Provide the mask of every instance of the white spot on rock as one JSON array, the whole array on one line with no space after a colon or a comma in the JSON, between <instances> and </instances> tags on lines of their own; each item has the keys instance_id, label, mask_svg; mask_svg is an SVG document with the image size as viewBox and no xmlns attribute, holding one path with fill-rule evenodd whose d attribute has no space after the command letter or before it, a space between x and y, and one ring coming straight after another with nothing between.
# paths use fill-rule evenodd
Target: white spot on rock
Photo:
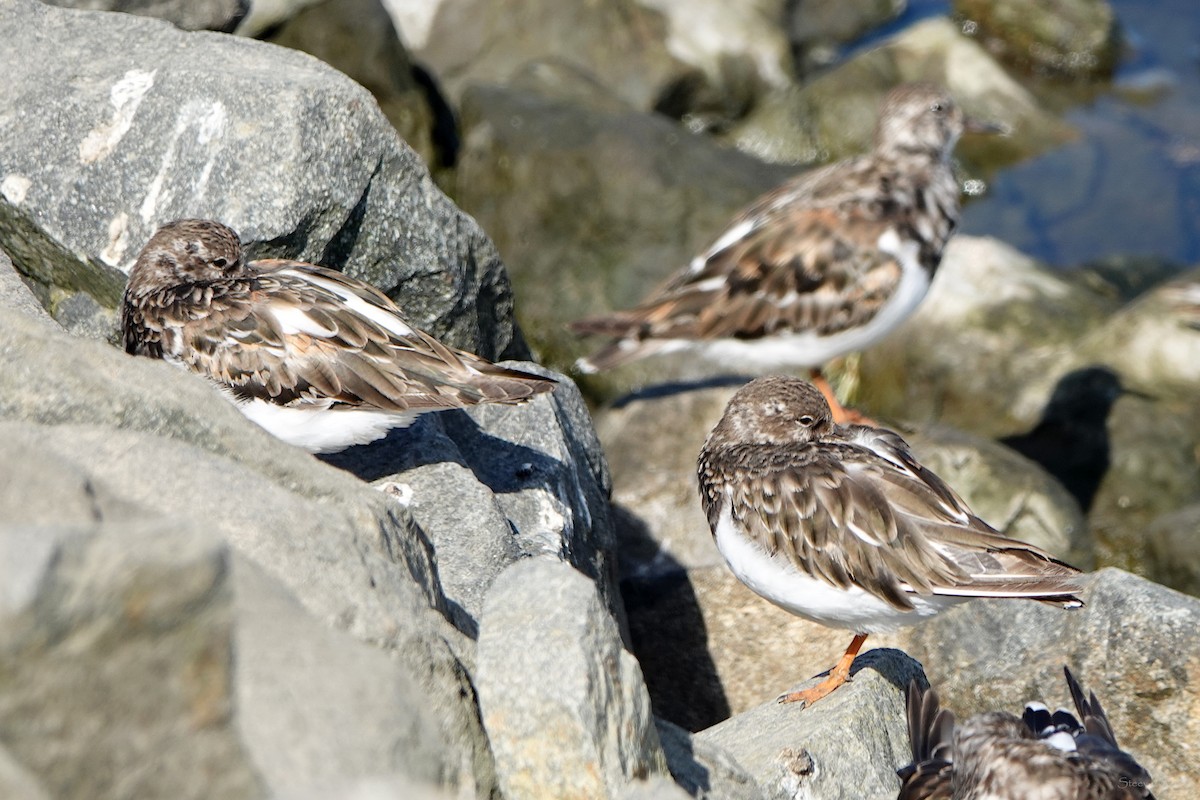
<instances>
[{"instance_id":1,"label":"white spot on rock","mask_svg":"<svg viewBox=\"0 0 1200 800\"><path fill-rule=\"evenodd\" d=\"M112 119L108 122L100 125L87 134L80 144L80 158L83 163L92 163L110 155L130 128L137 110L146 95L153 85L156 71L135 70L127 72L110 90L110 101L114 108Z\"/></svg>"},{"instance_id":2,"label":"white spot on rock","mask_svg":"<svg viewBox=\"0 0 1200 800\"><path fill-rule=\"evenodd\" d=\"M412 486L408 484L394 481L387 481L376 487L383 493L394 500L401 505L406 507L411 504L414 494Z\"/></svg>"},{"instance_id":3,"label":"white spot on rock","mask_svg":"<svg viewBox=\"0 0 1200 800\"><path fill-rule=\"evenodd\" d=\"M22 204L32 184L31 180L25 176L13 173L6 176L0 184L0 194L11 204L15 206Z\"/></svg>"},{"instance_id":4,"label":"white spot on rock","mask_svg":"<svg viewBox=\"0 0 1200 800\"><path fill-rule=\"evenodd\" d=\"M120 212L110 222L108 228L108 244L100 254L101 259L111 266L119 266L123 260L129 244L129 216L124 212Z\"/></svg>"}]
</instances>

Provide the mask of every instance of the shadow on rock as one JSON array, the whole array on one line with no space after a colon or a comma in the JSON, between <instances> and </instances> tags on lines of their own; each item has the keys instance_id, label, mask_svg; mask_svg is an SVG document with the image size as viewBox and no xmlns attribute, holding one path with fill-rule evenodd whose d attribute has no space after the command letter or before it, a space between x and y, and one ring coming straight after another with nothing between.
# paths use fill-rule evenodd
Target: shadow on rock
<instances>
[{"instance_id":1,"label":"shadow on rock","mask_svg":"<svg viewBox=\"0 0 1200 800\"><path fill-rule=\"evenodd\" d=\"M752 380L754 376L746 375L728 374L698 378L677 380L649 386L635 390L613 401L612 407L618 409L637 401L659 399L689 392L715 388L742 386Z\"/></svg>"},{"instance_id":2,"label":"shadow on rock","mask_svg":"<svg viewBox=\"0 0 1200 800\"><path fill-rule=\"evenodd\" d=\"M1005 438L1000 441L1040 465L1061 482L1076 499L1085 513L1089 510L1102 480L1111 465L1109 435L1105 424L1117 399L1125 392L1116 373L1106 368L1093 366L1072 371L1059 380L1043 412L1041 421L1029 432Z\"/></svg>"},{"instance_id":3,"label":"shadow on rock","mask_svg":"<svg viewBox=\"0 0 1200 800\"><path fill-rule=\"evenodd\" d=\"M621 591L629 621L633 650L640 662L656 715L691 731L705 729L729 717L731 710L709 649L706 627L698 600L686 570L654 541L642 520L625 508L613 505L614 520L622 546Z\"/></svg>"}]
</instances>

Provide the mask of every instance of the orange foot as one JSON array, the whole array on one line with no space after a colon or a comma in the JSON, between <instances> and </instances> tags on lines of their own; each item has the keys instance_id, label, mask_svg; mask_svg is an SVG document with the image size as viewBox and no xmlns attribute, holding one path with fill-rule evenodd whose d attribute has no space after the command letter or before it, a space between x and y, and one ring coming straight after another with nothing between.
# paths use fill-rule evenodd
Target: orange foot
<instances>
[{"instance_id":1,"label":"orange foot","mask_svg":"<svg viewBox=\"0 0 1200 800\"><path fill-rule=\"evenodd\" d=\"M782 703L800 702L803 708L811 705L832 692L837 688L850 680L850 668L868 634L856 634L846 651L835 667L831 670L827 678L811 688L790 693L780 696L777 702Z\"/></svg>"},{"instance_id":2,"label":"orange foot","mask_svg":"<svg viewBox=\"0 0 1200 800\"><path fill-rule=\"evenodd\" d=\"M842 425L853 424L864 425L872 427L879 427L877 422L858 411L844 407L837 398L831 386L820 371L814 369L810 374L811 383L823 394L829 404L834 422Z\"/></svg>"}]
</instances>

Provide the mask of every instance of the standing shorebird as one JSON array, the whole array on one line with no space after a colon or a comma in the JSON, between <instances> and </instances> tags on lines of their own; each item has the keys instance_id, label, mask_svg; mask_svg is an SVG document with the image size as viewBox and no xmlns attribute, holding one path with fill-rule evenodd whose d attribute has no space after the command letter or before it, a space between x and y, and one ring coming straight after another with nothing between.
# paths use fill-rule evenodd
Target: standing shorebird
<instances>
[{"instance_id":1,"label":"standing shorebird","mask_svg":"<svg viewBox=\"0 0 1200 800\"><path fill-rule=\"evenodd\" d=\"M988 712L973 716L958 726L951 711L941 709L937 692L910 684L907 695L907 713L913 762L898 771L902 784L896 800L1153 800L1149 774L1132 756L1120 749L1108 718L1094 692L1087 695L1069 669L1063 668L1076 715L1062 708L1052 713L1041 703L1028 703L1021 719L1008 712Z\"/></svg>"},{"instance_id":2,"label":"standing shorebird","mask_svg":"<svg viewBox=\"0 0 1200 800\"><path fill-rule=\"evenodd\" d=\"M575 365L584 374L604 370L651 355L695 348L735 369L756 372L784 368L809 368L841 421L848 418L817 369L831 359L869 347L901 323L922 300L959 219L959 187L952 170L951 153L963 130L996 130L970 121L947 93L931 85L915 84L894 88L884 99L876 128L873 152L801 174L758 200L740 214L710 247L634 309L571 323L574 332L610 336L613 341Z\"/></svg>"},{"instance_id":3,"label":"standing shorebird","mask_svg":"<svg viewBox=\"0 0 1200 800\"><path fill-rule=\"evenodd\" d=\"M848 680L850 668L867 635L912 624L972 597L1029 598L1069 608L1083 605L1077 597L1079 571L1035 547L1004 536L976 517L950 487L916 460L900 435L886 429L834 423L827 401L812 384L795 378L771 376L752 381L735 394L702 448L697 465L701 498L716 544L735 575L756 593L789 612L827 626L849 629L856 633L848 649L826 680L809 689L783 696L781 702L815 702Z\"/></svg>"},{"instance_id":4,"label":"standing shorebird","mask_svg":"<svg viewBox=\"0 0 1200 800\"><path fill-rule=\"evenodd\" d=\"M503 367L443 344L408 324L392 301L374 287L332 270L299 261L263 260L245 263L240 239L232 229L216 221L188 219L164 224L143 248L131 272L122 303L121 321L126 352L167 360L210 379L250 419L283 440L315 453L334 452L383 437L390 429L409 425L418 414L488 402L516 404L555 386L551 379Z\"/></svg>"}]
</instances>

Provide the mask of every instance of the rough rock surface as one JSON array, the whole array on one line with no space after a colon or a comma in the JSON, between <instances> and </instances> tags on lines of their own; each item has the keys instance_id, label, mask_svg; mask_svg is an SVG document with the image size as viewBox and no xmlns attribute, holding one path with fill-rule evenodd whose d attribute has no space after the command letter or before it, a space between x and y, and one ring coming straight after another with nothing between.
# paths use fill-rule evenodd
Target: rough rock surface
<instances>
[{"instance_id":1,"label":"rough rock surface","mask_svg":"<svg viewBox=\"0 0 1200 800\"><path fill-rule=\"evenodd\" d=\"M110 332L125 270L159 224L184 216L212 217L232 225L248 242L252 256L296 257L344 269L393 293L417 325L485 357L519 357L525 352L511 325L511 295L499 256L478 226L441 195L417 155L400 141L367 91L306 54L219 34L182 32L160 21L121 14L67 11L28 0L12 0L0 20L0 38L9 43L0 56L7 79L0 88L0 138L7 142L0 160L0 245L38 288L39 299L61 320L68 299L80 297Z\"/></svg>"},{"instance_id":2,"label":"rough rock surface","mask_svg":"<svg viewBox=\"0 0 1200 800\"><path fill-rule=\"evenodd\" d=\"M858 656L852 669L853 680L809 709L771 701L701 733L697 738L723 747L758 781L765 797L771 800L817 797L827 800L891 800L899 787L894 770L912 759L904 717L904 691L912 680L923 680L922 666L900 651L876 649Z\"/></svg>"},{"instance_id":3,"label":"rough rock surface","mask_svg":"<svg viewBox=\"0 0 1200 800\"><path fill-rule=\"evenodd\" d=\"M1191 797L1200 792L1200 768L1192 754L1200 737L1200 697L1195 688L1200 680L1200 601L1113 568L1094 573L1082 597L1087 607L1070 612L1030 602L978 601L950 610L904 635L904 648L924 664L931 684L936 687L946 706L961 716L994 709L1017 710L1027 701L1038 697L1051 706L1070 705L1061 673L1064 663L1101 700L1122 747L1133 753L1152 775L1155 794L1164 797Z\"/></svg>"},{"instance_id":4,"label":"rough rock surface","mask_svg":"<svg viewBox=\"0 0 1200 800\"><path fill-rule=\"evenodd\" d=\"M656 725L671 774L675 781L690 796L699 800L763 800L764 795L755 778L740 766L727 751L665 720L656 718Z\"/></svg>"},{"instance_id":5,"label":"rough rock surface","mask_svg":"<svg viewBox=\"0 0 1200 800\"><path fill-rule=\"evenodd\" d=\"M481 712L495 758L500 787L511 800L572 797L601 799L619 794L630 782L668 773L637 659L624 650L616 624L588 579L559 561L535 557L510 566L493 585L485 603L475 678Z\"/></svg>"},{"instance_id":6,"label":"rough rock surface","mask_svg":"<svg viewBox=\"0 0 1200 800\"><path fill-rule=\"evenodd\" d=\"M954 0L952 4L956 16L962 20L964 29L977 37L988 50L1007 63L1029 71L1082 80L1091 80L1110 76L1117 63L1120 47L1116 13L1107 0L1064 0L1051 4L1028 0L1016 0L999 4L980 0Z\"/></svg>"},{"instance_id":7,"label":"rough rock surface","mask_svg":"<svg viewBox=\"0 0 1200 800\"><path fill-rule=\"evenodd\" d=\"M385 115L404 141L432 168L442 164L454 154L442 151L450 143L434 141L435 112L418 81L418 76L381 0L326 0L304 10L268 35L267 41L309 53L342 72L371 92Z\"/></svg>"},{"instance_id":8,"label":"rough rock surface","mask_svg":"<svg viewBox=\"0 0 1200 800\"><path fill-rule=\"evenodd\" d=\"M0 311L6 341L0 347L0 417L4 422L4 519L12 524L54 526L193 517L202 496L205 529L287 588L314 618L309 630L329 624L396 655L398 664L420 687L421 706L438 722L437 737L452 743L450 764L426 759L421 767L442 765L438 783L474 786L485 794L495 778L467 673L474 659L474 644L449 622L471 632L440 585L432 545L402 504L266 434L244 418L203 381L160 362L132 358L104 344L75 338L16 311ZM572 536L551 549L561 557L605 564L606 515L603 507L581 508L602 493L586 456L573 456L550 469L543 462L524 486L507 485L504 505L542 508L557 502L557 523ZM282 776L320 781L357 776L382 740L367 733L386 729L393 738L406 728L393 721L374 728L364 723L340 750L330 748L324 775L298 770L285 759L304 755L300 746L278 751L283 739L314 726L285 725L277 718L260 739L263 751L274 754L275 770L260 766L272 785L289 786ZM526 438L537 447L556 440L566 447L590 439L590 432L563 432L560 425L587 425L578 413L547 400L547 412L527 419L538 428ZM511 459L531 459L511 421L485 422L474 437L490 439L493 469L503 468L505 448L512 448ZM440 482L435 492L468 497L475 478L460 473L453 482ZM512 534L513 522L500 513L477 535L494 539ZM464 446L463 462L485 473L490 459ZM313 679L294 672L275 681L281 687ZM556 533L549 521L537 533L548 544ZM388 772L388 762L375 760L368 772ZM422 487L409 498L427 499L433 489ZM616 603L615 583L610 581L604 595ZM558 493L559 482L584 487ZM338 702L339 714L354 707ZM36 585L37 571L26 575Z\"/></svg>"}]
</instances>

